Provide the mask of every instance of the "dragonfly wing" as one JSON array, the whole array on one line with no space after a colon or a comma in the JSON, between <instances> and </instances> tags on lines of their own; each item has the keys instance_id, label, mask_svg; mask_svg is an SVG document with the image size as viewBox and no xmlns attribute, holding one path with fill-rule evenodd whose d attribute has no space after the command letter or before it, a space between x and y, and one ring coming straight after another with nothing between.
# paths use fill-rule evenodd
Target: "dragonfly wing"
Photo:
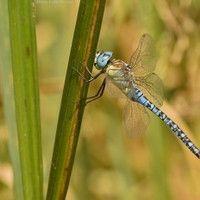
<instances>
[{"instance_id":1,"label":"dragonfly wing","mask_svg":"<svg viewBox=\"0 0 200 200\"><path fill-rule=\"evenodd\" d=\"M156 51L153 39L150 35L146 34L143 34L141 38L138 47L132 56L130 60L130 65L132 66L134 74L136 75L139 74L144 74L150 72L151 72L155 69L156 63Z\"/></svg>"},{"instance_id":2,"label":"dragonfly wing","mask_svg":"<svg viewBox=\"0 0 200 200\"><path fill-rule=\"evenodd\" d=\"M161 79L155 73L151 73L143 77L135 77L135 81L137 85L139 88L148 99L157 106L160 107L162 105L164 97L163 86Z\"/></svg>"},{"instance_id":3,"label":"dragonfly wing","mask_svg":"<svg viewBox=\"0 0 200 200\"><path fill-rule=\"evenodd\" d=\"M109 92L113 97L118 98L127 98L123 92L116 86L114 84L110 78L108 76L106 79L106 86Z\"/></svg>"},{"instance_id":4,"label":"dragonfly wing","mask_svg":"<svg viewBox=\"0 0 200 200\"><path fill-rule=\"evenodd\" d=\"M133 102L132 101L128 99L125 106L124 110L123 117L124 126L125 130L129 136L133 138L134 137L146 131L147 128L150 122L150 118L145 108L145 107L140 104Z\"/></svg>"}]
</instances>

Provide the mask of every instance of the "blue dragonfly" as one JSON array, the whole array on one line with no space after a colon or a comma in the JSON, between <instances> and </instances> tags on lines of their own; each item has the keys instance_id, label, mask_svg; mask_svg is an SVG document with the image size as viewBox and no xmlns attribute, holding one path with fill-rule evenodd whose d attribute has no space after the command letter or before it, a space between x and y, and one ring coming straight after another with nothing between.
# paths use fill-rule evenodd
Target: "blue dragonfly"
<instances>
[{"instance_id":1,"label":"blue dragonfly","mask_svg":"<svg viewBox=\"0 0 200 200\"><path fill-rule=\"evenodd\" d=\"M153 39L150 35L144 34L141 38L138 47L132 56L130 60L130 65L121 60L115 59L111 59L113 52L97 52L95 58L94 65L100 72L96 75L94 77L87 67L86 68L91 77L91 80L86 80L80 73L80 72L73 68L77 72L88 82L91 82L97 78L102 74L107 74L103 81L96 95L89 97L84 99L89 100L85 103L87 104L101 97L102 96L106 85L108 90L114 97L119 98L126 98L127 100L124 110L123 115L123 121L125 130L130 137L134 137L146 131L147 128L150 122L150 119L146 109L147 108L160 118L197 157L200 158L200 151L180 128L177 124L170 119L166 114L159 109L163 102L163 88L161 79L153 72L155 68L156 64L156 52Z\"/></svg>"}]
</instances>

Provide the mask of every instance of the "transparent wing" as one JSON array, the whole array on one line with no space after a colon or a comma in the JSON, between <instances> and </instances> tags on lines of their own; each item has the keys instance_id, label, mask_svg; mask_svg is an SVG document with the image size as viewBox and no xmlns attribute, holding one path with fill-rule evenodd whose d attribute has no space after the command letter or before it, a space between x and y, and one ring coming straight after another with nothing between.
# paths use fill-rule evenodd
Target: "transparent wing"
<instances>
[{"instance_id":1,"label":"transparent wing","mask_svg":"<svg viewBox=\"0 0 200 200\"><path fill-rule=\"evenodd\" d=\"M130 137L134 137L146 131L147 128L150 122L150 119L145 107L128 99L125 106L123 116L123 121L125 130Z\"/></svg>"},{"instance_id":2,"label":"transparent wing","mask_svg":"<svg viewBox=\"0 0 200 200\"><path fill-rule=\"evenodd\" d=\"M164 96L163 87L162 81L161 80L154 72L143 77L135 77L135 82L139 88L148 99L157 106L160 107L162 105Z\"/></svg>"},{"instance_id":3,"label":"transparent wing","mask_svg":"<svg viewBox=\"0 0 200 200\"><path fill-rule=\"evenodd\" d=\"M108 76L106 79L106 86L109 92L113 97L118 98L127 98L123 92L116 86L114 85L111 79L110 80Z\"/></svg>"},{"instance_id":4,"label":"transparent wing","mask_svg":"<svg viewBox=\"0 0 200 200\"><path fill-rule=\"evenodd\" d=\"M156 50L154 44L154 42L151 36L147 34L143 34L141 38L138 47L132 56L130 60L130 65L132 66L134 74L137 75L139 75L151 72L155 69L156 63Z\"/></svg>"}]
</instances>

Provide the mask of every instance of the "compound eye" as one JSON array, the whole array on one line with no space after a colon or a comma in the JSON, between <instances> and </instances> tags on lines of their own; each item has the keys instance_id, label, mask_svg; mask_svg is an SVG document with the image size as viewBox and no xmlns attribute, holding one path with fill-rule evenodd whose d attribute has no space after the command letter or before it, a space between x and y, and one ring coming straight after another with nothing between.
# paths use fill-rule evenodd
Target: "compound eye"
<instances>
[{"instance_id":1,"label":"compound eye","mask_svg":"<svg viewBox=\"0 0 200 200\"><path fill-rule=\"evenodd\" d=\"M104 68L104 66L105 68L108 62L112 56L113 53L111 52L97 52L96 55L95 61L94 63L95 67L99 70Z\"/></svg>"}]
</instances>

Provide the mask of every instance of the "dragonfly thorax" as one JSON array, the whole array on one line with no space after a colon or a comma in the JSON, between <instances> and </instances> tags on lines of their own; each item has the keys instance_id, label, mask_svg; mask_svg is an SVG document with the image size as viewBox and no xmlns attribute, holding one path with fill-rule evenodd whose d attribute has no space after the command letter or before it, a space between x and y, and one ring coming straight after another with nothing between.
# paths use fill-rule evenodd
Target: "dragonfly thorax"
<instances>
[{"instance_id":1,"label":"dragonfly thorax","mask_svg":"<svg viewBox=\"0 0 200 200\"><path fill-rule=\"evenodd\" d=\"M95 58L94 64L96 68L97 69L99 70L105 68L108 63L110 59L111 58L113 53L111 52L97 52Z\"/></svg>"},{"instance_id":2,"label":"dragonfly thorax","mask_svg":"<svg viewBox=\"0 0 200 200\"><path fill-rule=\"evenodd\" d=\"M132 69L130 68L128 64L121 60L117 60L113 59L112 61L108 63L108 65L106 69L107 79L108 79L118 88L129 98L130 95L131 97L131 94L129 94L135 87L136 89L135 81L133 75Z\"/></svg>"},{"instance_id":3,"label":"dragonfly thorax","mask_svg":"<svg viewBox=\"0 0 200 200\"><path fill-rule=\"evenodd\" d=\"M119 60L113 59L109 64L108 62L108 66L106 70L107 75L111 77L115 80L129 80L129 82L132 78L133 80L133 73L132 68L130 68L128 64L121 60Z\"/></svg>"}]
</instances>

